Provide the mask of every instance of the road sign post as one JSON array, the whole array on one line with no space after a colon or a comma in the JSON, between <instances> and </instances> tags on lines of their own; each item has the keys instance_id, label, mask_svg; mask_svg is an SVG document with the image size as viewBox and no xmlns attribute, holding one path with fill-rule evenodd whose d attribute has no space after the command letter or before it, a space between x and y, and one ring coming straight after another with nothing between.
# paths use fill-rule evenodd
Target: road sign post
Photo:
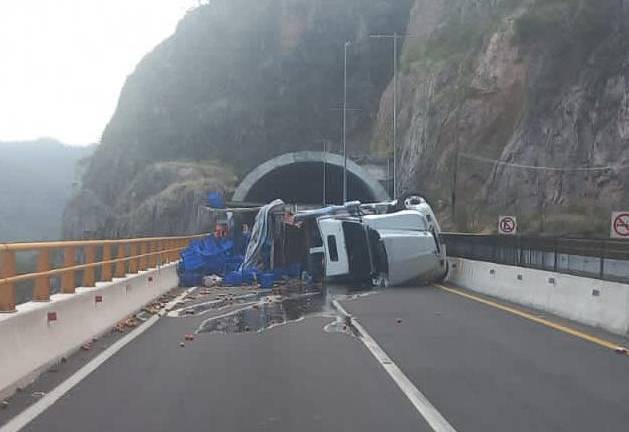
<instances>
[{"instance_id":1,"label":"road sign post","mask_svg":"<svg viewBox=\"0 0 629 432\"><path fill-rule=\"evenodd\" d=\"M610 237L616 239L624 239L629 240L629 211L623 211L619 212L612 212L611 219Z\"/></svg>"},{"instance_id":2,"label":"road sign post","mask_svg":"<svg viewBox=\"0 0 629 432\"><path fill-rule=\"evenodd\" d=\"M504 235L517 235L517 220L515 216L499 216L498 223L498 228L499 234Z\"/></svg>"}]
</instances>

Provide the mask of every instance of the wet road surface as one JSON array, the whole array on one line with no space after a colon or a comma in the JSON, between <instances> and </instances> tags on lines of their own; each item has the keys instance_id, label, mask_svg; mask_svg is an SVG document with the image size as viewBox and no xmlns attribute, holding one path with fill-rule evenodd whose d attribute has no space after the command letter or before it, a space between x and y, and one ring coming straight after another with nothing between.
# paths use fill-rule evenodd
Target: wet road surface
<instances>
[{"instance_id":1,"label":"wet road surface","mask_svg":"<svg viewBox=\"0 0 629 432\"><path fill-rule=\"evenodd\" d=\"M246 292L242 301L233 296L220 306L200 298L163 318L79 384L24 429L31 431L130 431L205 430L228 431L429 431L429 426L358 337L354 336L330 307L330 297L310 292L293 292L284 297L260 295ZM629 358L580 339L432 286L383 291L340 301L457 431L589 431L626 430L629 423ZM185 334L192 334L195 338L180 346ZM192 306L194 313L179 313Z\"/></svg>"}]
</instances>

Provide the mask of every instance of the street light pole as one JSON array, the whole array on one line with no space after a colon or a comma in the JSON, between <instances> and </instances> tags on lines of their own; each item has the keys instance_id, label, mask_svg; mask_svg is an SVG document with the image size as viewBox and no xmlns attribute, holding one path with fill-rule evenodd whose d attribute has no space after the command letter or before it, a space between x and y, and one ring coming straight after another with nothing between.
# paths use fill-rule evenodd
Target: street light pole
<instances>
[{"instance_id":1,"label":"street light pole","mask_svg":"<svg viewBox=\"0 0 629 432\"><path fill-rule=\"evenodd\" d=\"M325 208L327 199L326 198L326 192L327 172L327 141L323 140L323 158L324 156L323 165L323 182L322 186L323 192L323 208L324 206Z\"/></svg>"},{"instance_id":2,"label":"street light pole","mask_svg":"<svg viewBox=\"0 0 629 432\"><path fill-rule=\"evenodd\" d=\"M392 145L393 161L393 199L397 198L397 130L398 126L397 115L397 102L398 80L398 39L405 38L411 38L417 36L406 34L400 34L396 32L390 34L374 34L369 36L372 38L378 38L393 39L393 105L392 109L393 113L393 122L392 129L393 141Z\"/></svg>"},{"instance_id":3,"label":"street light pole","mask_svg":"<svg viewBox=\"0 0 629 432\"><path fill-rule=\"evenodd\" d=\"M398 127L397 118L397 86L398 82L397 65L397 59L398 55L397 53L398 47L397 43L398 39L397 31L393 35L393 75L394 79L393 100L393 194L392 199L397 199L397 125Z\"/></svg>"},{"instance_id":4,"label":"street light pole","mask_svg":"<svg viewBox=\"0 0 629 432\"><path fill-rule=\"evenodd\" d=\"M347 40L344 45L344 86L343 109L343 122L342 120L343 138L342 140L343 144L343 156L344 160L343 181L343 203L347 202L348 197L347 196L347 146L346 139L347 141L347 65L348 49L351 43Z\"/></svg>"}]
</instances>

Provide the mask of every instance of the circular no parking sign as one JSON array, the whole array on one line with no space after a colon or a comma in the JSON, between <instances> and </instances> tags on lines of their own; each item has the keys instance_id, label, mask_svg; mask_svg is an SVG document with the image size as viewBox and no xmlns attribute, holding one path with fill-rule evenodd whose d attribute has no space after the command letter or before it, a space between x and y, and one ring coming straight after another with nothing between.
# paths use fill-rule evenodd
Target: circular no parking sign
<instances>
[{"instance_id":1,"label":"circular no parking sign","mask_svg":"<svg viewBox=\"0 0 629 432\"><path fill-rule=\"evenodd\" d=\"M511 235L516 234L517 230L517 221L515 217L511 216L500 216L498 225L500 234Z\"/></svg>"},{"instance_id":2,"label":"circular no parking sign","mask_svg":"<svg viewBox=\"0 0 629 432\"><path fill-rule=\"evenodd\" d=\"M612 231L611 236L617 238L629 238L629 212L617 212L612 214Z\"/></svg>"}]
</instances>

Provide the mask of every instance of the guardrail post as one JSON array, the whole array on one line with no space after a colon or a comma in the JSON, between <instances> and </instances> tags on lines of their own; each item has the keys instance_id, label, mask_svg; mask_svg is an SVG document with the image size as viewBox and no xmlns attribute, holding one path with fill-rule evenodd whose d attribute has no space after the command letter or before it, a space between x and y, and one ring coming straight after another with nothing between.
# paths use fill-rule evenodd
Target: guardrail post
<instances>
[{"instance_id":1,"label":"guardrail post","mask_svg":"<svg viewBox=\"0 0 629 432\"><path fill-rule=\"evenodd\" d=\"M15 252L10 250L3 251L0 251L0 313L12 312L16 312L15 305L16 300L15 293L15 285L12 283L3 283L1 279L15 276L16 268Z\"/></svg>"},{"instance_id":2,"label":"guardrail post","mask_svg":"<svg viewBox=\"0 0 629 432\"><path fill-rule=\"evenodd\" d=\"M108 243L104 243L103 246L102 258L103 262L101 274L101 279L106 282L112 280L112 270L111 263L107 262L111 260L111 245Z\"/></svg>"},{"instance_id":3,"label":"guardrail post","mask_svg":"<svg viewBox=\"0 0 629 432\"><path fill-rule=\"evenodd\" d=\"M156 255L157 257L157 266L159 267L163 265L164 264L163 244L164 244L163 240L159 240L155 243L157 243L157 251L160 252L160 253Z\"/></svg>"},{"instance_id":4,"label":"guardrail post","mask_svg":"<svg viewBox=\"0 0 629 432\"><path fill-rule=\"evenodd\" d=\"M93 287L95 284L95 267L89 267L84 269L83 276L83 280L82 285L85 287ZM85 264L93 264L96 259L96 247L93 245L89 245L84 247L85 257Z\"/></svg>"},{"instance_id":5,"label":"guardrail post","mask_svg":"<svg viewBox=\"0 0 629 432\"><path fill-rule=\"evenodd\" d=\"M33 295L33 300L39 302L45 302L50 301L50 280L49 276L38 276L35 281L35 285ZM37 272L40 273L46 272L50 270L49 251L47 248L39 249L37 260Z\"/></svg>"},{"instance_id":6,"label":"guardrail post","mask_svg":"<svg viewBox=\"0 0 629 432\"><path fill-rule=\"evenodd\" d=\"M167 248L169 251L167 255L168 257L168 262L170 263L175 261L175 257L173 252L172 250L174 247L174 242L173 240L169 240L167 243Z\"/></svg>"},{"instance_id":7,"label":"guardrail post","mask_svg":"<svg viewBox=\"0 0 629 432\"><path fill-rule=\"evenodd\" d=\"M61 292L64 293L71 294L75 293L75 270L71 270L63 273L62 279ZM76 263L75 254L76 250L74 246L67 246L63 249L64 251L64 267L73 267Z\"/></svg>"},{"instance_id":8,"label":"guardrail post","mask_svg":"<svg viewBox=\"0 0 629 432\"><path fill-rule=\"evenodd\" d=\"M173 240L172 247L173 251L172 253L173 261L177 261L179 258L179 250L178 246L179 242L178 240Z\"/></svg>"},{"instance_id":9,"label":"guardrail post","mask_svg":"<svg viewBox=\"0 0 629 432\"><path fill-rule=\"evenodd\" d=\"M140 259L140 270L145 271L148 267L148 258L146 255L148 252L148 244L146 241L142 241L140 247L140 253L142 256Z\"/></svg>"},{"instance_id":10,"label":"guardrail post","mask_svg":"<svg viewBox=\"0 0 629 432\"><path fill-rule=\"evenodd\" d=\"M174 252L175 260L179 260L180 258L180 254L182 250L182 241L180 240L176 240L174 246L176 250Z\"/></svg>"},{"instance_id":11,"label":"guardrail post","mask_svg":"<svg viewBox=\"0 0 629 432\"><path fill-rule=\"evenodd\" d=\"M123 278L125 275L126 262L122 260L126 257L126 243L118 243L117 250L117 257L118 261L116 262L115 271L115 277L119 278Z\"/></svg>"},{"instance_id":12,"label":"guardrail post","mask_svg":"<svg viewBox=\"0 0 629 432\"><path fill-rule=\"evenodd\" d=\"M602 249L602 250L600 254L599 277L602 280L604 280L605 272L605 257L607 250L607 242L603 240Z\"/></svg>"},{"instance_id":13,"label":"guardrail post","mask_svg":"<svg viewBox=\"0 0 629 432\"><path fill-rule=\"evenodd\" d=\"M130 274L134 274L138 272L138 258L134 258L129 261L129 272ZM138 246L136 242L132 242L129 246L130 247L129 256L132 257L136 257L138 254Z\"/></svg>"},{"instance_id":14,"label":"guardrail post","mask_svg":"<svg viewBox=\"0 0 629 432\"><path fill-rule=\"evenodd\" d=\"M558 272L558 245L559 241L558 237L555 237L554 240L554 262L553 266L554 272Z\"/></svg>"},{"instance_id":15,"label":"guardrail post","mask_svg":"<svg viewBox=\"0 0 629 432\"><path fill-rule=\"evenodd\" d=\"M522 266L523 256L522 238L519 234L517 237L517 255L516 266Z\"/></svg>"},{"instance_id":16,"label":"guardrail post","mask_svg":"<svg viewBox=\"0 0 629 432\"><path fill-rule=\"evenodd\" d=\"M186 246L185 244L185 240L183 239L182 239L177 242L177 249L176 254L179 256L182 250L184 250Z\"/></svg>"},{"instance_id":17,"label":"guardrail post","mask_svg":"<svg viewBox=\"0 0 629 432\"><path fill-rule=\"evenodd\" d=\"M148 262L149 262L149 268L155 268L157 265L157 257L155 254L157 247L156 241L152 241L150 242L149 243L149 252L150 254Z\"/></svg>"},{"instance_id":18,"label":"guardrail post","mask_svg":"<svg viewBox=\"0 0 629 432\"><path fill-rule=\"evenodd\" d=\"M170 250L171 240L167 239L163 241L164 247L164 255L163 253L164 259L164 263L168 264L167 263L171 262L171 254Z\"/></svg>"}]
</instances>

